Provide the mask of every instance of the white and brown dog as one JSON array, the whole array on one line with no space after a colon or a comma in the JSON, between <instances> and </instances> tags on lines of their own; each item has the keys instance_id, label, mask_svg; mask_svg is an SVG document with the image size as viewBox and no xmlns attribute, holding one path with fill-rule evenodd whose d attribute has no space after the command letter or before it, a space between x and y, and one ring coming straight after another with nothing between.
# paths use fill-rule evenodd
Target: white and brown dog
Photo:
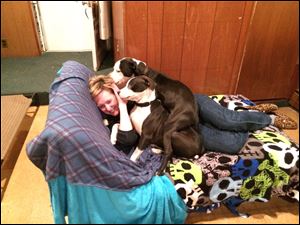
<instances>
[{"instance_id":1,"label":"white and brown dog","mask_svg":"<svg viewBox=\"0 0 300 225\"><path fill-rule=\"evenodd\" d=\"M188 113L182 114L187 110L193 112L193 109L190 108L190 104L185 102L179 101L180 104L182 104L179 110L175 110L175 114L163 105L161 100L157 91L158 84L148 76L142 75L138 75L128 80L125 87L120 90L120 97L129 100L136 102L136 104L130 114L131 119L134 127L141 136L138 145L138 149L141 151L152 144L163 150L165 156L158 172L160 175L166 167L168 162L173 154L179 157L183 157L190 158L201 154L201 150L199 133L190 124L190 120L193 121L193 113ZM178 97L173 94L170 98L172 97L173 104L178 103ZM194 98L192 94L192 99L186 98L186 101L192 100L193 104ZM166 142L170 145L166 147ZM179 92L182 92L179 87ZM137 156L133 156L134 159Z\"/></svg>"},{"instance_id":2,"label":"white and brown dog","mask_svg":"<svg viewBox=\"0 0 300 225\"><path fill-rule=\"evenodd\" d=\"M122 99L124 99L135 102L135 104L130 113L130 118L134 128L140 136L139 142L137 147L131 157L131 160L136 161L137 159L145 148L151 145L152 149L155 153L160 153L163 146L163 123L168 116L168 112L163 108L159 101L156 97L155 89L155 85L154 81L146 76L141 76L137 77L131 78L127 82L125 87L121 89L119 94Z\"/></svg>"}]
</instances>

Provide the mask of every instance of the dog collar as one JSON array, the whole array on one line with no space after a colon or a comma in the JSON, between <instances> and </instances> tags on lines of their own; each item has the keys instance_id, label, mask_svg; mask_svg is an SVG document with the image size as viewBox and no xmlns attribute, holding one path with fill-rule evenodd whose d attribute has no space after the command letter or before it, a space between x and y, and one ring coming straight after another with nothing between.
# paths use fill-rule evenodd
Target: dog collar
<instances>
[{"instance_id":1,"label":"dog collar","mask_svg":"<svg viewBox=\"0 0 300 225\"><path fill-rule=\"evenodd\" d=\"M149 102L139 103L135 102L135 105L139 107L146 107L150 105L152 105L150 104L160 99L154 99L154 100Z\"/></svg>"}]
</instances>

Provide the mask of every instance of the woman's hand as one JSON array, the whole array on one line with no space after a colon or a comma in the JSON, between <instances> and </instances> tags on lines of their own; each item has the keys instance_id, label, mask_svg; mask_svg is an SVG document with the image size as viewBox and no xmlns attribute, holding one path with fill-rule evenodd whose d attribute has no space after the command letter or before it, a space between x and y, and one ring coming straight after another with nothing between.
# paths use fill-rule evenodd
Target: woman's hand
<instances>
[{"instance_id":1,"label":"woman's hand","mask_svg":"<svg viewBox=\"0 0 300 225\"><path fill-rule=\"evenodd\" d=\"M117 85L113 84L112 87L113 90L118 102L119 106L120 107L122 107L126 106L127 102L127 101L122 99L121 97L120 99L119 92L120 91L119 88L118 89Z\"/></svg>"}]
</instances>

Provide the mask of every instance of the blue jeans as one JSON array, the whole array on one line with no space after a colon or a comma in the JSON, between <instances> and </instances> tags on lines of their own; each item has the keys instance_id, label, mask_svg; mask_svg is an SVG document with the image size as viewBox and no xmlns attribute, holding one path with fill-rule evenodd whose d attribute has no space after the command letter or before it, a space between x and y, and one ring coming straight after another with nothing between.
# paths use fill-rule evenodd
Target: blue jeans
<instances>
[{"instance_id":1,"label":"blue jeans","mask_svg":"<svg viewBox=\"0 0 300 225\"><path fill-rule=\"evenodd\" d=\"M230 110L220 105L206 95L194 94L195 98L198 104L200 121L199 127L199 131L202 136L203 141L203 145L206 150L213 151L221 152L229 154L235 154L239 152L246 142L249 135L249 131L254 131L262 128L268 126L271 122L271 117L265 113L259 112L240 111L236 111Z\"/></svg>"}]
</instances>

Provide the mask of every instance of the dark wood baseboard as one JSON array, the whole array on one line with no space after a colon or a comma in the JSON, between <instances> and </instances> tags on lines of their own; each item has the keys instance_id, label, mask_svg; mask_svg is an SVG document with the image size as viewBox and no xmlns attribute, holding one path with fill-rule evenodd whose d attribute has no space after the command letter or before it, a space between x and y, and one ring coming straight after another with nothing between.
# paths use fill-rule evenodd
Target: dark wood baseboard
<instances>
[{"instance_id":1,"label":"dark wood baseboard","mask_svg":"<svg viewBox=\"0 0 300 225\"><path fill-rule=\"evenodd\" d=\"M299 89L296 89L294 93L292 95L289 101L289 104L298 111L299 111Z\"/></svg>"}]
</instances>

